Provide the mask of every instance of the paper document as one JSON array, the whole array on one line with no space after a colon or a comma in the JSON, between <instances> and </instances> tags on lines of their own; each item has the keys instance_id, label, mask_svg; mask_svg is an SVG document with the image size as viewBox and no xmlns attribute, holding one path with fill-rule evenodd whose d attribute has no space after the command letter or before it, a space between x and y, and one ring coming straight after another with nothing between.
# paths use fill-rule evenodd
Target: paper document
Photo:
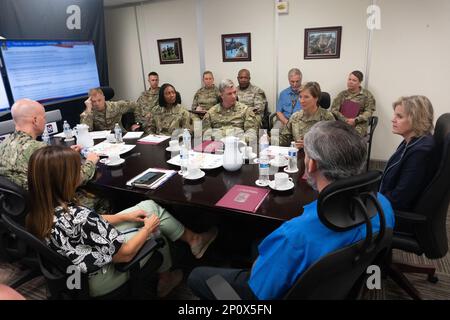
<instances>
[{"instance_id":1,"label":"paper document","mask_svg":"<svg viewBox=\"0 0 450 320\"><path fill-rule=\"evenodd\" d=\"M135 131L137 132L127 132L123 137L123 139L133 139L140 138L143 134L145 132L141 132Z\"/></svg>"},{"instance_id":2,"label":"paper document","mask_svg":"<svg viewBox=\"0 0 450 320\"><path fill-rule=\"evenodd\" d=\"M166 140L171 138L170 136L160 135L155 135L151 134L146 136L145 137L138 140L138 143L147 144L158 144Z\"/></svg>"},{"instance_id":3,"label":"paper document","mask_svg":"<svg viewBox=\"0 0 450 320\"><path fill-rule=\"evenodd\" d=\"M89 152L94 152L100 155L101 156L108 156L111 154L117 153L120 155L125 153L133 149L136 145L126 144L121 143L118 144L114 143L110 143L106 141L104 141L94 146L89 148Z\"/></svg>"}]
</instances>

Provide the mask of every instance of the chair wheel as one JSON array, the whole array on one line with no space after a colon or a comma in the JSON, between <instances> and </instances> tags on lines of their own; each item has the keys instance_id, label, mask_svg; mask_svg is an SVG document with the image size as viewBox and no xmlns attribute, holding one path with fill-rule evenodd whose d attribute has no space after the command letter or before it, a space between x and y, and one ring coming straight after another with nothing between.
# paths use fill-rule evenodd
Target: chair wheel
<instances>
[{"instance_id":1,"label":"chair wheel","mask_svg":"<svg viewBox=\"0 0 450 320\"><path fill-rule=\"evenodd\" d=\"M439 279L438 278L437 276L433 275L428 275L427 280L432 283L437 283Z\"/></svg>"}]
</instances>

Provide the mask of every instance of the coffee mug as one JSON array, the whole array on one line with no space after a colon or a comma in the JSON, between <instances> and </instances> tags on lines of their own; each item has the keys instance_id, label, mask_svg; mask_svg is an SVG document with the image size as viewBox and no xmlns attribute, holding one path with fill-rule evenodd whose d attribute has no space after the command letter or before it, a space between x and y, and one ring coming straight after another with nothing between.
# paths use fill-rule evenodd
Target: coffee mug
<instances>
[{"instance_id":1,"label":"coffee mug","mask_svg":"<svg viewBox=\"0 0 450 320\"><path fill-rule=\"evenodd\" d=\"M281 172L277 172L279 173L275 173L274 178L275 184L275 188L277 189L281 189L286 188L290 180L291 183L293 180L287 173Z\"/></svg>"},{"instance_id":2,"label":"coffee mug","mask_svg":"<svg viewBox=\"0 0 450 320\"><path fill-rule=\"evenodd\" d=\"M179 147L179 141L177 140L173 140L169 141L169 146L171 150L177 150Z\"/></svg>"},{"instance_id":3,"label":"coffee mug","mask_svg":"<svg viewBox=\"0 0 450 320\"><path fill-rule=\"evenodd\" d=\"M119 162L121 158L120 159L120 154L118 153L110 153L108 157L108 162L109 164L113 164Z\"/></svg>"},{"instance_id":4,"label":"coffee mug","mask_svg":"<svg viewBox=\"0 0 450 320\"><path fill-rule=\"evenodd\" d=\"M200 163L197 161L190 161L187 167L187 175L191 177L195 177L199 175L201 172L200 167Z\"/></svg>"},{"instance_id":5,"label":"coffee mug","mask_svg":"<svg viewBox=\"0 0 450 320\"><path fill-rule=\"evenodd\" d=\"M106 138L108 140L106 141L110 143L114 143L116 142L115 135L111 133L109 134L108 134Z\"/></svg>"},{"instance_id":6,"label":"coffee mug","mask_svg":"<svg viewBox=\"0 0 450 320\"><path fill-rule=\"evenodd\" d=\"M251 146L247 146L242 148L244 158L249 159L251 156L252 152L252 148Z\"/></svg>"}]
</instances>

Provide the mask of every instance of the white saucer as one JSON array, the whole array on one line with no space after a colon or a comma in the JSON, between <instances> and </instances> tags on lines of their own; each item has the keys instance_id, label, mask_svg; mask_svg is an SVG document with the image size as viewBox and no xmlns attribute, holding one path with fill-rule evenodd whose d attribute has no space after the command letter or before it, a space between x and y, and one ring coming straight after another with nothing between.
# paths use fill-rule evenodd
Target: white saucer
<instances>
[{"instance_id":1,"label":"white saucer","mask_svg":"<svg viewBox=\"0 0 450 320\"><path fill-rule=\"evenodd\" d=\"M171 152L176 152L180 151L180 148L177 148L173 149L169 147L168 147L164 150Z\"/></svg>"},{"instance_id":2,"label":"white saucer","mask_svg":"<svg viewBox=\"0 0 450 320\"><path fill-rule=\"evenodd\" d=\"M245 161L247 159L251 160L256 158L257 156L257 154L255 153L251 153L249 158L245 157L246 156L243 157Z\"/></svg>"},{"instance_id":3,"label":"white saucer","mask_svg":"<svg viewBox=\"0 0 450 320\"><path fill-rule=\"evenodd\" d=\"M125 162L125 159L121 158L117 161L112 163L108 160L104 162L107 166L117 166Z\"/></svg>"},{"instance_id":4,"label":"white saucer","mask_svg":"<svg viewBox=\"0 0 450 320\"><path fill-rule=\"evenodd\" d=\"M288 160L285 159L285 161L280 163L279 161L276 161L276 159L273 159L269 161L270 165L274 166L275 167L284 167L288 165Z\"/></svg>"},{"instance_id":5,"label":"white saucer","mask_svg":"<svg viewBox=\"0 0 450 320\"><path fill-rule=\"evenodd\" d=\"M298 168L294 170L290 171L292 170L288 170L288 167L286 167L282 170L284 170L284 172L289 173L296 173L300 170Z\"/></svg>"},{"instance_id":6,"label":"white saucer","mask_svg":"<svg viewBox=\"0 0 450 320\"><path fill-rule=\"evenodd\" d=\"M275 181L273 180L269 182L269 187L274 190L281 191L286 191L292 189L294 187L294 183L292 181L288 181L288 183L284 186L281 188L275 188Z\"/></svg>"},{"instance_id":7,"label":"white saucer","mask_svg":"<svg viewBox=\"0 0 450 320\"><path fill-rule=\"evenodd\" d=\"M205 176L205 172L204 171L200 171L200 173L196 176L192 177L188 175L182 176L186 179L191 180L196 180L201 178Z\"/></svg>"},{"instance_id":8,"label":"white saucer","mask_svg":"<svg viewBox=\"0 0 450 320\"><path fill-rule=\"evenodd\" d=\"M271 181L263 182L259 181L261 180L257 180L256 179L255 184L259 186L264 186L262 187L267 186L268 186L270 182Z\"/></svg>"}]
</instances>

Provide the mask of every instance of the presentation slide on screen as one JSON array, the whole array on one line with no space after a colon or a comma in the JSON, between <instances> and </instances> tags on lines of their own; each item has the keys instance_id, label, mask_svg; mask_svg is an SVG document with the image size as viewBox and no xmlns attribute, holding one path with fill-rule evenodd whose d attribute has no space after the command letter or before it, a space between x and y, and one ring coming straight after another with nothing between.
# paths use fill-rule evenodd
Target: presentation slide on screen
<instances>
[{"instance_id":1,"label":"presentation slide on screen","mask_svg":"<svg viewBox=\"0 0 450 320\"><path fill-rule=\"evenodd\" d=\"M7 40L2 43L1 50L14 101L23 98L28 98L45 103L87 95L88 89L100 86L93 42L57 41L21 41Z\"/></svg>"},{"instance_id":2,"label":"presentation slide on screen","mask_svg":"<svg viewBox=\"0 0 450 320\"><path fill-rule=\"evenodd\" d=\"M0 112L3 111L8 110L10 106L9 107L9 102L7 97L6 92L3 81L3 80L0 74Z\"/></svg>"}]
</instances>

